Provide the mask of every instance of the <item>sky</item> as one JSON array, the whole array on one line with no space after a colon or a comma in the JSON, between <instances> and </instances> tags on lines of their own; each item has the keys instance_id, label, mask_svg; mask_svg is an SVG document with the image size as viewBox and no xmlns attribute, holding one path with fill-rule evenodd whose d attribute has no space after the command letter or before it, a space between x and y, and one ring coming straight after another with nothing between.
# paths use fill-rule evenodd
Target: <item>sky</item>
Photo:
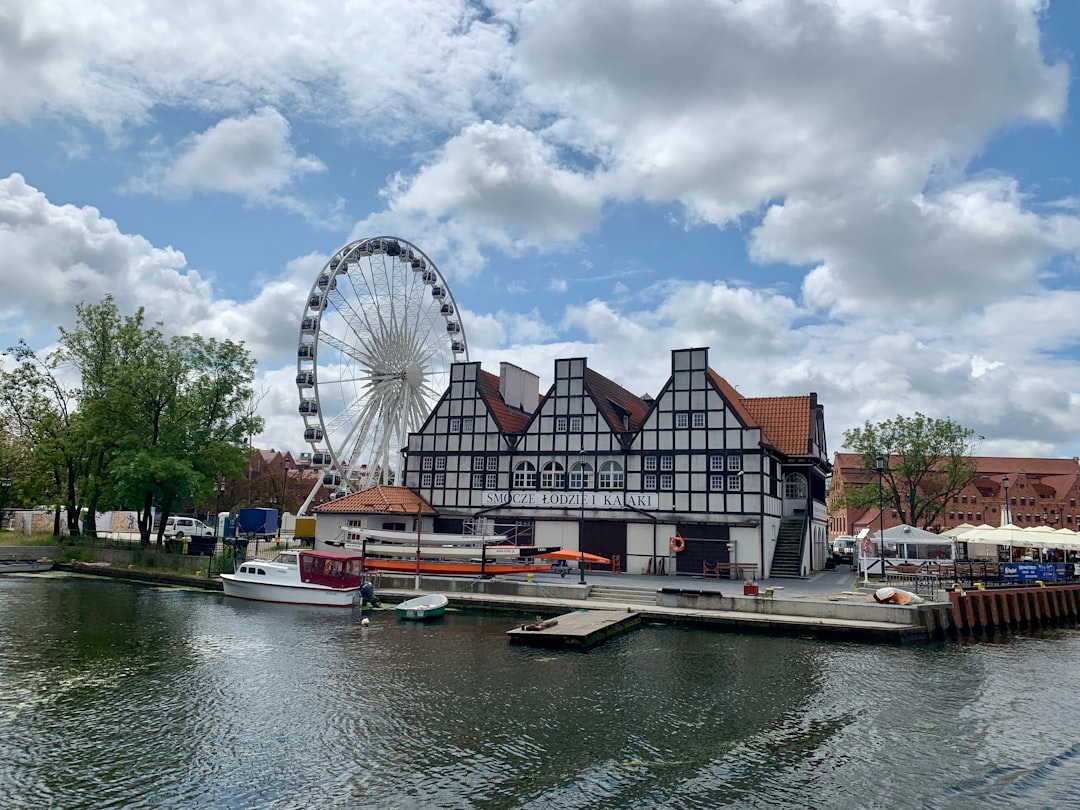
<instances>
[{"instance_id":1,"label":"sky","mask_svg":"<svg viewBox=\"0 0 1080 810\"><path fill-rule=\"evenodd\" d=\"M164 3L160 0L0 0L0 348L22 339L45 352L74 320L76 304L114 296L124 315L141 308L167 332L243 340L256 360L263 448L306 451L295 383L298 330L309 290L330 255L352 240L390 234L410 241L434 260L458 303L472 359L494 373L508 360L552 382L554 359L587 356L590 367L638 394L656 394L669 376L671 349L709 346L711 366L748 397L817 394L824 407L830 453L842 449L845 430L904 414L954 419L983 437L981 455L1080 456L1080 173L1076 50L1080 43L1080 5L1071 0L495 0L335 0Z\"/></svg>"}]
</instances>

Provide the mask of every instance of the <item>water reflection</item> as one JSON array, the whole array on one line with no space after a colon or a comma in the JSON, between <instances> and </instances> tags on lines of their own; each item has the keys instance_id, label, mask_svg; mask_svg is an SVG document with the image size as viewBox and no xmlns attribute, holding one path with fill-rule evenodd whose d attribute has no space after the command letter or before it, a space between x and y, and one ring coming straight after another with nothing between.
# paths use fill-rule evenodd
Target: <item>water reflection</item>
<instances>
[{"instance_id":1,"label":"water reflection","mask_svg":"<svg viewBox=\"0 0 1080 810\"><path fill-rule=\"evenodd\" d=\"M376 612L365 629L358 612L247 603L212 594L150 588L111 581L37 576L0 580L0 797L1 807L546 807L872 807L1071 806L1077 712L1070 680L1080 661L1077 633L1062 631L986 644L907 649L647 627L584 654L508 646L504 632L526 617L451 613L435 624L401 622L391 611Z\"/></svg>"}]
</instances>

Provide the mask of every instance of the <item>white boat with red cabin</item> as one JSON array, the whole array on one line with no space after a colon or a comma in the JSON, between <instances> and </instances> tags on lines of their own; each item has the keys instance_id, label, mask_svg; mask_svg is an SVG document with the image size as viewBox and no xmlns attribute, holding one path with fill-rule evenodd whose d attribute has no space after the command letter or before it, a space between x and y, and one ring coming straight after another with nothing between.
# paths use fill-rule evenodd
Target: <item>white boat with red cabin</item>
<instances>
[{"instance_id":1,"label":"white boat with red cabin","mask_svg":"<svg viewBox=\"0 0 1080 810\"><path fill-rule=\"evenodd\" d=\"M363 585L360 555L348 553L296 549L280 551L272 560L251 560L243 562L234 573L221 575L225 595L257 601L336 607L350 607L361 603Z\"/></svg>"}]
</instances>

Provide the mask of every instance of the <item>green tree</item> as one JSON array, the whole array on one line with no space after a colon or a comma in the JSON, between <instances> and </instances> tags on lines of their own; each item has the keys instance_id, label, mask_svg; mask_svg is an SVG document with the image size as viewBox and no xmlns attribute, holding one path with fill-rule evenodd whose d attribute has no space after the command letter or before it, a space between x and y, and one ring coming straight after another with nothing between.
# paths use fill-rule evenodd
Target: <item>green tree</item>
<instances>
[{"instance_id":1,"label":"green tree","mask_svg":"<svg viewBox=\"0 0 1080 810\"><path fill-rule=\"evenodd\" d=\"M143 544L149 544L155 503L162 514L156 541L161 542L164 522L180 500L205 500L212 494L215 475L240 476L249 451L246 437L261 430L263 421L248 409L255 363L242 344L194 336L167 340L156 330L145 330L140 355L127 364L122 439L116 451L114 483L124 501L138 507L140 533Z\"/></svg>"},{"instance_id":2,"label":"green tree","mask_svg":"<svg viewBox=\"0 0 1080 810\"><path fill-rule=\"evenodd\" d=\"M55 351L43 360L23 341L5 352L18 363L13 370L0 373L0 411L6 424L28 448L29 471L35 474L33 481L23 479L24 494L51 501L54 512L54 535L60 535L60 503L66 507L67 527L70 535L80 534L79 517L82 510L82 485L87 469L86 424L78 410L78 392L62 383L58 371L60 359Z\"/></svg>"},{"instance_id":3,"label":"green tree","mask_svg":"<svg viewBox=\"0 0 1080 810\"><path fill-rule=\"evenodd\" d=\"M860 456L861 466L857 481L845 481L843 490L834 499L835 507L876 508L882 502L896 510L902 523L928 529L937 524L952 498L970 484L977 472L977 461L974 457L977 445L983 438L952 420L931 418L917 412L911 417L901 416L873 425L869 422L844 433L844 446ZM880 490L876 462L880 455L885 461Z\"/></svg>"},{"instance_id":4,"label":"green tree","mask_svg":"<svg viewBox=\"0 0 1080 810\"><path fill-rule=\"evenodd\" d=\"M185 336L166 339L158 328L146 326L143 310L123 318L111 296L96 304L79 304L74 328L61 331L59 348L42 361L23 343L11 351L19 365L1 377L0 412L5 425L16 425L23 440L33 447L36 463L67 505L69 531L78 534L80 511L87 509L89 531L95 531L93 516L99 509L138 508L141 543L149 546L155 507L161 510L161 528L179 499L210 497L215 474L240 475L249 452L247 438L263 428L250 405L255 362L241 343ZM79 380L78 386L66 387L59 381L68 377Z\"/></svg>"}]
</instances>

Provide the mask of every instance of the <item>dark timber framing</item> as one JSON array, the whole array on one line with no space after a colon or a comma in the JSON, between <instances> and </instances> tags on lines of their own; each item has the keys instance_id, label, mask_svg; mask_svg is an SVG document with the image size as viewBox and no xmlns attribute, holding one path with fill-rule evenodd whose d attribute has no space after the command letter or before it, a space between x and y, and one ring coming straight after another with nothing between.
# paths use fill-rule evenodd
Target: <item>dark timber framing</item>
<instances>
[{"instance_id":1,"label":"dark timber framing","mask_svg":"<svg viewBox=\"0 0 1080 810\"><path fill-rule=\"evenodd\" d=\"M505 362L498 376L482 370L479 363L454 364L448 388L419 432L411 434L406 452L406 485L431 505L444 521L476 532L516 525L539 545L560 545L612 557L620 570L637 573L702 574L718 563L755 563L759 576L768 576L782 520L801 521L799 574L823 566L826 540L825 481L828 474L823 409L815 395L747 399L709 367L706 347L672 351L671 374L655 399L635 395L589 368L585 358L556 359L552 386L540 397L538 376ZM669 541L683 536L687 549L676 555Z\"/></svg>"}]
</instances>

